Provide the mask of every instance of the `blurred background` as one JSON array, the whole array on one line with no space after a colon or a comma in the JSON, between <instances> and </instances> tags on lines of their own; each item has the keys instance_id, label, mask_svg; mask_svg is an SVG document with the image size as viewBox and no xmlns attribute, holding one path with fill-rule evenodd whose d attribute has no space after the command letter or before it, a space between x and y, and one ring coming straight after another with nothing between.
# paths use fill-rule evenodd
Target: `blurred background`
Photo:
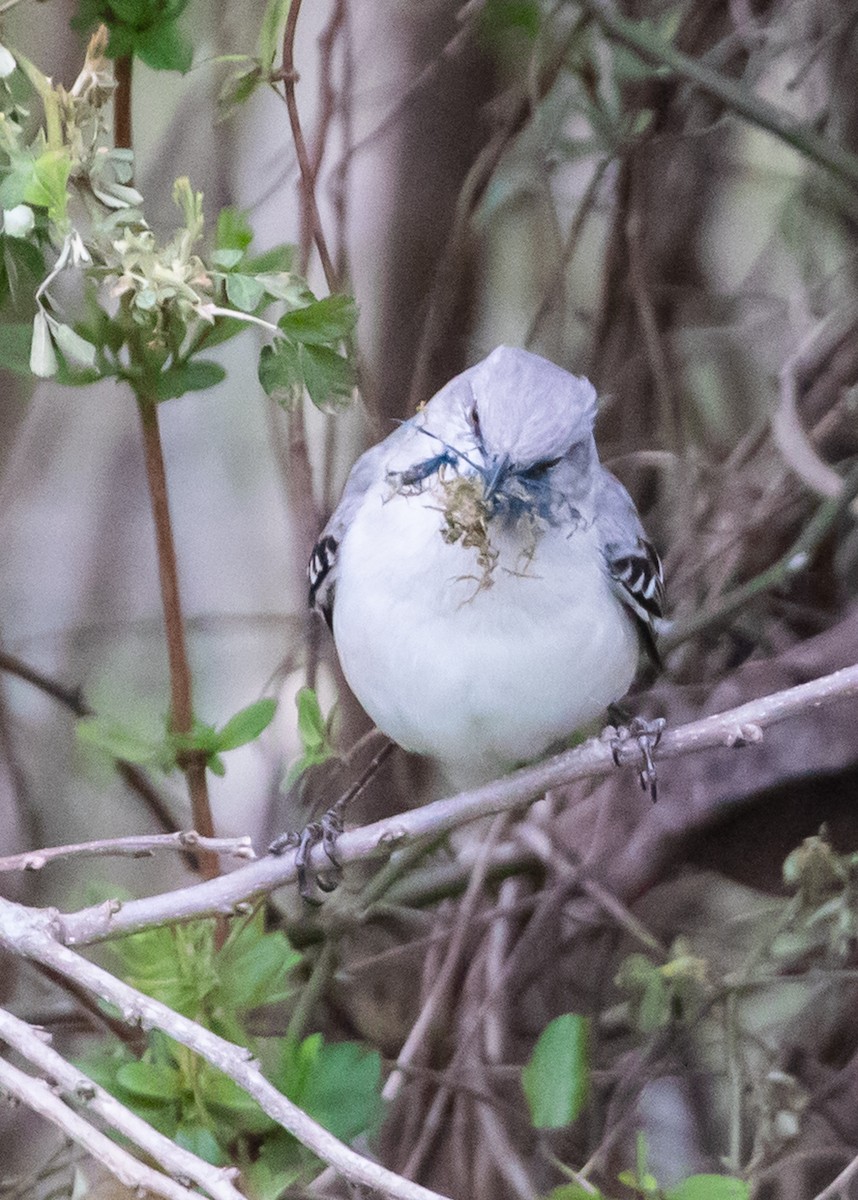
<instances>
[{"instance_id":1,"label":"blurred background","mask_svg":"<svg viewBox=\"0 0 858 1200\"><path fill-rule=\"evenodd\" d=\"M318 0L301 11L295 44L299 111L318 170L315 193L339 288L357 297L360 395L346 413L284 412L264 396L255 372L261 340L252 330L212 353L228 370L222 385L162 405L163 438L198 714L216 725L263 694L279 697L278 717L259 742L235 752L211 790L217 832L264 839L307 818L283 782L300 749L293 698L310 674L344 753L369 727L342 687L327 634L307 621L305 561L355 457L452 376L502 343L525 346L594 381L601 399L597 435L603 459L629 487L665 563L671 627L664 639L665 672L643 677L631 707L677 724L854 663L857 656L858 222L858 5L848 0L630 0L616 7L589 0ZM598 897L609 892L668 949L683 934L719 980L771 941L785 856L824 825L838 854L858 849L855 797L858 707L845 701L777 727L753 750L709 752L663 765L658 807L648 806L630 772L553 796L496 836L524 872L485 885L462 958L451 969L454 992L421 1076L401 1091L383 1143L387 1161L432 1185L475 1198L545 1194L558 1181L545 1146L513 1119L509 1064L524 1062L537 1033L558 1011L608 1012L615 973L635 938ZM117 710L143 730L161 728L170 698L153 534L134 399L112 380L81 390L4 374L0 403L0 649L105 714ZM657 1029L646 1042L605 1025L593 1114L550 1151L615 1182L643 1125L664 1187L695 1170L749 1170L759 1196L813 1197L858 1150L852 875L841 863L838 939L808 935L794 953L838 977L752 991L742 1002L748 1041L728 1064L723 1028ZM194 67L183 76L135 65L133 107L136 178L151 226L166 233L176 224L172 181L188 174L212 222L225 204L247 210L259 249L294 242L316 295L325 295L283 99L264 87L225 113L226 55L254 53L265 5L191 1L182 20L194 43ZM76 742L73 707L9 669L0 676L0 852L192 824L184 790L175 777L157 778L158 812L121 782L107 757ZM461 878L434 909L432 867L413 886L438 935L425 965L409 922L378 924L343 952L346 959L392 948L417 955L350 987L334 981L323 1020L397 1054L460 915ZM4 16L3 39L70 86L81 66L84 40L69 29L74 3L20 3ZM3 888L36 904L81 905L94 871L59 865L32 882L4 877ZM178 864L157 859L96 872L142 893L176 886ZM420 773L398 762L377 801L396 812ZM506 963L508 970L485 1040L464 1035ZM442 1093L431 1073L453 1065L464 1092L444 1092L445 1116L426 1133L425 1116ZM500 1097L498 1110L474 1099L473 1090Z\"/></svg>"}]
</instances>

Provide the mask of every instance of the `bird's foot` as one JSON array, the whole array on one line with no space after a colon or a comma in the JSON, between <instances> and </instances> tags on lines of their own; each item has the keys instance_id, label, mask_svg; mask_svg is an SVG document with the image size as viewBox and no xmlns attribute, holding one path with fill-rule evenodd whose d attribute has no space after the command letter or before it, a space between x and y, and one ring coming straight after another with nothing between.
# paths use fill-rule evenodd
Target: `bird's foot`
<instances>
[{"instance_id":1,"label":"bird's foot","mask_svg":"<svg viewBox=\"0 0 858 1200\"><path fill-rule=\"evenodd\" d=\"M316 889L326 894L334 891L339 884L342 874L342 867L336 853L336 842L343 829L343 821L340 807L336 805L323 815L321 819L310 823L300 832L287 832L275 839L268 847L269 853L280 856L290 849L298 849L295 860L299 894L308 903L318 906L322 903L316 894ZM320 843L331 866L329 871L311 876L309 868L309 860L313 849Z\"/></svg>"},{"instance_id":2,"label":"bird's foot","mask_svg":"<svg viewBox=\"0 0 858 1200\"><path fill-rule=\"evenodd\" d=\"M653 752L658 745L667 723L664 718L647 719L639 717L634 717L626 723L606 730L614 761L617 766L626 765L632 758L627 752L632 749L635 756L642 755L643 765L639 773L639 779L643 790L648 792L652 801L656 802L658 798L658 781L656 765L653 759Z\"/></svg>"}]
</instances>

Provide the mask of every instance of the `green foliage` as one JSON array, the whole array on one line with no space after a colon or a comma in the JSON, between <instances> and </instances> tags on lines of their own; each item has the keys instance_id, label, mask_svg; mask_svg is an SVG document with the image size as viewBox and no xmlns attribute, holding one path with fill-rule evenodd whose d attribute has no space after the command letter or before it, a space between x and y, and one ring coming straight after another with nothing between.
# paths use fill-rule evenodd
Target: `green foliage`
<instances>
[{"instance_id":1,"label":"green foliage","mask_svg":"<svg viewBox=\"0 0 858 1200\"><path fill-rule=\"evenodd\" d=\"M264 1065L272 1083L338 1137L348 1140L375 1129L381 1113L380 1090L381 1064L379 1056L354 1043L327 1044L319 1033L295 1043L282 1036L253 1037L248 1018L258 1008L288 1005L296 993L292 975L302 960L281 932L266 932L261 908L249 919L234 926L222 948L216 947L214 922L206 921L146 931L112 943L108 951L118 960L119 972L133 986L225 1038L249 1047ZM318 1169L318 1162L277 1124L232 1080L161 1033L153 1033L142 1056L137 1059L123 1046L106 1046L92 1052L80 1065L93 1079L162 1132L215 1165L240 1165L252 1200L265 1200Z\"/></svg>"},{"instance_id":2,"label":"green foliage","mask_svg":"<svg viewBox=\"0 0 858 1200\"><path fill-rule=\"evenodd\" d=\"M564 1127L576 1119L586 1103L589 1089L589 1023L587 1018L570 1012L556 1018L544 1029L537 1042L530 1060L522 1072L522 1085L528 1102L532 1124L538 1129L556 1129Z\"/></svg>"},{"instance_id":3,"label":"green foliage","mask_svg":"<svg viewBox=\"0 0 858 1200\"><path fill-rule=\"evenodd\" d=\"M643 954L632 954L623 961L615 980L617 986L627 993L634 1023L641 1032L647 1033L663 1027L675 1020L691 1020L699 1010L707 994L707 966L706 961L693 955L683 938L678 938L672 947L669 961L659 965Z\"/></svg>"},{"instance_id":4,"label":"green foliage","mask_svg":"<svg viewBox=\"0 0 858 1200\"><path fill-rule=\"evenodd\" d=\"M293 408L300 398L305 386L313 404L322 409L338 408L350 398L355 382L354 371L348 359L337 351L337 345L352 336L357 316L354 301L348 296L336 295L320 300L312 299L310 303L286 313L277 324L284 335L262 350L259 366L259 379L266 393L286 408Z\"/></svg>"},{"instance_id":5,"label":"green foliage","mask_svg":"<svg viewBox=\"0 0 858 1200\"><path fill-rule=\"evenodd\" d=\"M109 37L106 53L112 58L134 55L153 69L187 72L192 64L193 48L189 40L180 29L179 18L187 6L189 0L79 0L78 12L72 21L72 27L82 32L90 32L102 23L108 27Z\"/></svg>"},{"instance_id":6,"label":"green foliage","mask_svg":"<svg viewBox=\"0 0 858 1200\"><path fill-rule=\"evenodd\" d=\"M264 13L259 36L256 56L231 55L222 60L238 64L237 69L224 81L219 98L222 118L230 117L238 107L247 101L260 85L273 83L275 76L275 65L290 5L290 0L269 0Z\"/></svg>"},{"instance_id":7,"label":"green foliage","mask_svg":"<svg viewBox=\"0 0 858 1200\"><path fill-rule=\"evenodd\" d=\"M285 786L289 787L309 768L323 763L336 755L331 738L331 731L335 713L335 708L330 712L327 719L323 716L317 695L311 688L305 686L300 689L296 696L296 704L298 712L298 732L302 748L302 755L291 766L285 781Z\"/></svg>"},{"instance_id":8,"label":"green foliage","mask_svg":"<svg viewBox=\"0 0 858 1200\"><path fill-rule=\"evenodd\" d=\"M225 766L220 756L256 739L270 723L276 711L276 702L271 699L262 699L239 711L219 729L196 720L191 733L177 734L167 727L162 737L148 737L127 729L112 720L95 716L79 720L76 727L77 736L84 743L98 748L118 760L157 768L166 772L177 768L183 755L196 752L204 754L208 768L219 777L225 774Z\"/></svg>"}]
</instances>

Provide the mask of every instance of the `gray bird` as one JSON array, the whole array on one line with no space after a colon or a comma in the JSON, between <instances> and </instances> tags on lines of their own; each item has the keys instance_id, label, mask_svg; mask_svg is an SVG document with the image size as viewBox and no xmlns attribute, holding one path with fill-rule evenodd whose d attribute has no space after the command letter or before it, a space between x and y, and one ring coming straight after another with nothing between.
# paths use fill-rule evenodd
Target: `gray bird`
<instances>
[{"instance_id":1,"label":"gray bird","mask_svg":"<svg viewBox=\"0 0 858 1200\"><path fill-rule=\"evenodd\" d=\"M502 346L444 386L418 413L356 461L338 506L313 551L310 566L310 600L331 627L345 678L362 706L382 731L406 749L435 759L453 787L473 786L539 757L600 715L626 693L636 673L641 643L654 650L654 629L664 606L662 569L626 489L600 464L593 435L597 396L592 384L525 350Z\"/></svg>"}]
</instances>

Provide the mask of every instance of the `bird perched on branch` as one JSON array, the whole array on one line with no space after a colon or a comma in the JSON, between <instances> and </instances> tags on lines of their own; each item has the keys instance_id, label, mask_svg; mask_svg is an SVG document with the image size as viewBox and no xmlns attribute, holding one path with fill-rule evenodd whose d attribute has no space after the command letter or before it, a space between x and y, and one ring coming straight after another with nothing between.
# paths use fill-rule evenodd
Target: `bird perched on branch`
<instances>
[{"instance_id":1,"label":"bird perched on branch","mask_svg":"<svg viewBox=\"0 0 858 1200\"><path fill-rule=\"evenodd\" d=\"M598 717L627 692L636 672L641 642L654 650L654 624L663 612L662 568L625 488L600 464L593 435L597 396L592 384L527 351L502 346L452 380L409 420L357 460L340 502L313 551L310 566L310 600L331 627L346 681L376 725L403 748L435 759L453 787L473 786L540 756Z\"/></svg>"}]
</instances>

